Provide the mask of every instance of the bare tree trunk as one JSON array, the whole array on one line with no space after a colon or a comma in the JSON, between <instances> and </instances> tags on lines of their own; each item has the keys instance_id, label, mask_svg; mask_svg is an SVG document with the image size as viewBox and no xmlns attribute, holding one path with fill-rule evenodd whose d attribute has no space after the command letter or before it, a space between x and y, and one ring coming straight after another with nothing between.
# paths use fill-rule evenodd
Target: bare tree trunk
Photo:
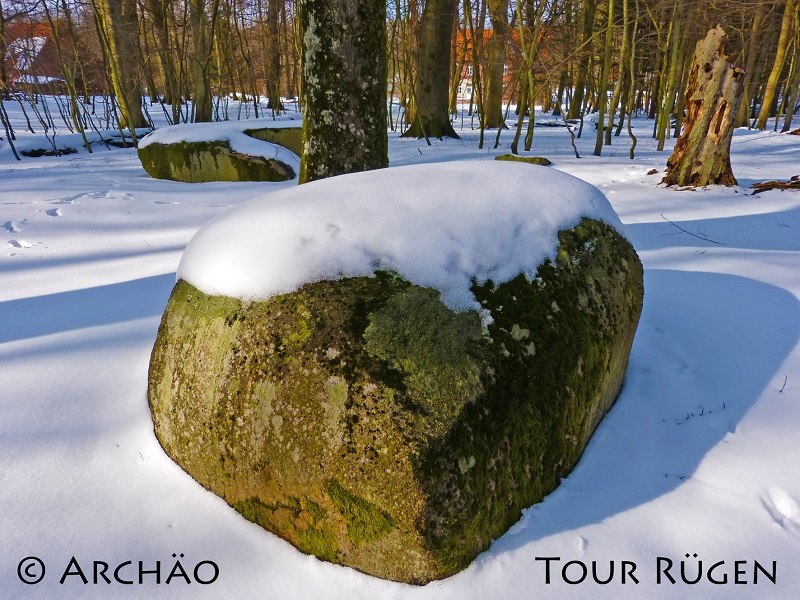
<instances>
[{"instance_id":1,"label":"bare tree trunk","mask_svg":"<svg viewBox=\"0 0 800 600\"><path fill-rule=\"evenodd\" d=\"M758 41L761 35L760 29L763 21L766 8L765 3L758 3L752 23L749 42L745 47L746 59L745 68L744 95L737 118L737 126L742 126L749 125L750 116L749 111L751 95L751 81L752 83L756 62L760 49L760 45Z\"/></svg>"},{"instance_id":2,"label":"bare tree trunk","mask_svg":"<svg viewBox=\"0 0 800 600\"><path fill-rule=\"evenodd\" d=\"M155 40L163 82L165 95L164 102L172 106L172 117L173 123L178 123L180 115L180 104L181 96L177 80L176 72L171 51L167 26L167 16L171 7L171 0L148 0L147 5L151 14Z\"/></svg>"},{"instance_id":3,"label":"bare tree trunk","mask_svg":"<svg viewBox=\"0 0 800 600\"><path fill-rule=\"evenodd\" d=\"M683 0L678 0L673 10L673 23L670 27L671 31L667 39L672 43L671 47L667 80L658 117L656 136L658 140L657 151L664 151L666 133L669 128L675 97L678 92L678 68L682 46L686 41L683 29Z\"/></svg>"},{"instance_id":4,"label":"bare tree trunk","mask_svg":"<svg viewBox=\"0 0 800 600\"><path fill-rule=\"evenodd\" d=\"M795 113L795 108L798 98L798 89L800 86L800 20L798 20L798 25L796 29L794 45L795 45L793 61L793 68L790 73L787 85L788 91L786 105L786 112L782 129L782 134L790 130L792 121Z\"/></svg>"},{"instance_id":5,"label":"bare tree trunk","mask_svg":"<svg viewBox=\"0 0 800 600\"><path fill-rule=\"evenodd\" d=\"M635 15L633 23L633 30L631 34L631 45L629 59L627 65L628 71L629 97L627 109L628 120L627 121L627 130L631 143L629 151L629 158L634 161L635 155L635 150L638 140L633 132L632 123L632 117L635 103L636 71L636 46L640 12L638 0L634 0ZM631 0L623 0L624 23L628 23L629 8L629 4Z\"/></svg>"},{"instance_id":6,"label":"bare tree trunk","mask_svg":"<svg viewBox=\"0 0 800 600\"><path fill-rule=\"evenodd\" d=\"M0 1L0 44L2 44L0 55L0 99L6 99L10 98L7 72L6 67L6 60L5 55L6 51L5 34L5 23L6 25L5 8L1 0Z\"/></svg>"},{"instance_id":7,"label":"bare tree trunk","mask_svg":"<svg viewBox=\"0 0 800 600\"><path fill-rule=\"evenodd\" d=\"M454 20L458 7L458 0L427 0L422 16L420 31L420 45L418 63L418 76L414 86L414 119L409 129L403 133L403 137L448 137L459 138L450 123L449 102L450 54Z\"/></svg>"},{"instance_id":8,"label":"bare tree trunk","mask_svg":"<svg viewBox=\"0 0 800 600\"><path fill-rule=\"evenodd\" d=\"M96 15L102 44L107 55L110 78L120 109L120 126L129 128L133 134L134 128L145 127L146 123L141 107L141 95L137 65L139 53L138 48L138 36L136 0L91 0Z\"/></svg>"},{"instance_id":9,"label":"bare tree trunk","mask_svg":"<svg viewBox=\"0 0 800 600\"><path fill-rule=\"evenodd\" d=\"M45 14L50 27L60 70L63 76L70 107L69 111L73 125L81 136L86 151L92 153L91 146L87 137L81 116L76 83L75 62L70 62L66 58L62 43L61 26L65 24L69 37L69 43L75 48L75 37L72 22L71 13L66 3L62 0L60 7L63 11L63 15L59 15L59 5L54 6L55 14L53 14L47 4L43 5Z\"/></svg>"},{"instance_id":10,"label":"bare tree trunk","mask_svg":"<svg viewBox=\"0 0 800 600\"><path fill-rule=\"evenodd\" d=\"M280 98L280 84L281 70L279 43L279 19L280 13L278 0L268 0L267 17L267 27L266 54L265 58L267 70L266 75L266 84L269 107L275 112L279 112L283 109Z\"/></svg>"},{"instance_id":11,"label":"bare tree trunk","mask_svg":"<svg viewBox=\"0 0 800 600\"><path fill-rule=\"evenodd\" d=\"M789 44L790 33L794 19L794 0L786 0L777 50L772 69L768 78L755 127L760 130L766 129L766 122L772 109L772 105L775 99L778 83L785 59L786 52Z\"/></svg>"},{"instance_id":12,"label":"bare tree trunk","mask_svg":"<svg viewBox=\"0 0 800 600\"><path fill-rule=\"evenodd\" d=\"M610 68L610 64L612 60L612 47L614 27L614 0L608 0L608 15L604 53L598 92L598 105L599 111L597 123L597 130L596 143L594 151L594 156L601 156L603 142L604 140L604 119L606 107L608 102L607 93L607 85Z\"/></svg>"},{"instance_id":13,"label":"bare tree trunk","mask_svg":"<svg viewBox=\"0 0 800 600\"><path fill-rule=\"evenodd\" d=\"M486 47L487 59L485 67L486 77L485 75L484 127L489 128L505 127L502 108L503 94L503 86L506 44L509 33L508 0L488 0L487 4L490 21L492 25L492 34L487 43Z\"/></svg>"},{"instance_id":14,"label":"bare tree trunk","mask_svg":"<svg viewBox=\"0 0 800 600\"><path fill-rule=\"evenodd\" d=\"M465 28L461 47L458 46L457 36L453 36L452 64L450 88L449 109L452 114L457 112L457 105L458 93L461 81L461 77L466 60L468 45L468 39ZM454 15L454 26L458 32L460 27L458 13Z\"/></svg>"},{"instance_id":15,"label":"bare tree trunk","mask_svg":"<svg viewBox=\"0 0 800 600\"><path fill-rule=\"evenodd\" d=\"M581 55L579 59L578 67L574 87L574 94L568 112L567 119L575 119L581 116L591 52L592 40L594 29L594 23L597 0L585 0L583 3L583 33L581 43Z\"/></svg>"},{"instance_id":16,"label":"bare tree trunk","mask_svg":"<svg viewBox=\"0 0 800 600\"><path fill-rule=\"evenodd\" d=\"M552 105L552 116L561 116L563 111L562 104L568 76L566 68L564 68L561 72L555 99Z\"/></svg>"},{"instance_id":17,"label":"bare tree trunk","mask_svg":"<svg viewBox=\"0 0 800 600\"><path fill-rule=\"evenodd\" d=\"M209 67L214 37L214 27L218 10L219 0L212 0L210 20L206 16L206 0L190 0L190 17L192 33L191 73L192 79L192 96L194 107L194 122L208 122L212 120L212 96L209 75Z\"/></svg>"},{"instance_id":18,"label":"bare tree trunk","mask_svg":"<svg viewBox=\"0 0 800 600\"><path fill-rule=\"evenodd\" d=\"M705 38L697 43L690 71L686 93L687 116L684 125L684 131L667 163L667 172L662 182L668 185L699 186L718 184L729 186L737 184L730 165L730 145L734 127L734 121L742 96L744 77L743 70L729 64L726 52L727 34L718 26L709 32Z\"/></svg>"},{"instance_id":19,"label":"bare tree trunk","mask_svg":"<svg viewBox=\"0 0 800 600\"><path fill-rule=\"evenodd\" d=\"M300 176L300 183L346 173L388 167L386 27L386 0L344 0L337 2L322 0L304 0L299 4L303 49L303 151ZM447 91L445 86L444 105L447 110Z\"/></svg>"},{"instance_id":20,"label":"bare tree trunk","mask_svg":"<svg viewBox=\"0 0 800 600\"><path fill-rule=\"evenodd\" d=\"M622 37L620 53L620 60L618 70L619 74L609 107L607 127L605 133L604 145L610 145L612 130L614 126L614 119L625 85L625 66L627 62L629 49L628 32L629 25L627 19L627 4L623 1L623 6L624 14L622 26ZM620 128L624 119L624 107L620 115Z\"/></svg>"}]
</instances>

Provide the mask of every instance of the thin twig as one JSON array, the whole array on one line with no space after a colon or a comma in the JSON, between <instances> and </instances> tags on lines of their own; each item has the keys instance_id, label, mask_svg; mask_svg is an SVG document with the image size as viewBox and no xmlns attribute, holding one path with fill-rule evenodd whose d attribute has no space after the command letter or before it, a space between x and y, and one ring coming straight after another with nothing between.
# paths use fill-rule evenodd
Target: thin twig
<instances>
[{"instance_id":1,"label":"thin twig","mask_svg":"<svg viewBox=\"0 0 800 600\"><path fill-rule=\"evenodd\" d=\"M788 380L788 375L785 375L785 378L782 386L779 391L779 393L782 393L784 391L786 384Z\"/></svg>"},{"instance_id":2,"label":"thin twig","mask_svg":"<svg viewBox=\"0 0 800 600\"><path fill-rule=\"evenodd\" d=\"M722 242L716 241L707 237L695 234L681 227L674 222L667 218L661 212L662 219L669 223L681 231L692 236L705 241L720 245L727 245Z\"/></svg>"}]
</instances>

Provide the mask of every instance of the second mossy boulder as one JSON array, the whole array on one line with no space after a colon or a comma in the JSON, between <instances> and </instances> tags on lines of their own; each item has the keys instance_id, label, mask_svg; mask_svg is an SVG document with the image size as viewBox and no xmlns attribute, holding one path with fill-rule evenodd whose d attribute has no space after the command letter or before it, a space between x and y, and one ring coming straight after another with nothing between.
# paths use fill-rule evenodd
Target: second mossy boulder
<instances>
[{"instance_id":1,"label":"second mossy boulder","mask_svg":"<svg viewBox=\"0 0 800 600\"><path fill-rule=\"evenodd\" d=\"M298 124L259 120L210 123L184 124L159 129L142 139L138 148L138 155L144 168L152 177L192 183L215 181L287 181L295 178L299 168L299 158L301 129Z\"/></svg>"}]
</instances>

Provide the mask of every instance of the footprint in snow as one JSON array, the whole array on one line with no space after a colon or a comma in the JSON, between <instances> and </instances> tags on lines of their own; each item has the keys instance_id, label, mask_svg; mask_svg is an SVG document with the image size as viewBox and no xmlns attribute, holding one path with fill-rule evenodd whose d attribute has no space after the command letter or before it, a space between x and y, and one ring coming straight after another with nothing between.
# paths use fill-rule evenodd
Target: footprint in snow
<instances>
[{"instance_id":1,"label":"footprint in snow","mask_svg":"<svg viewBox=\"0 0 800 600\"><path fill-rule=\"evenodd\" d=\"M95 199L104 197L105 193L97 191L92 191L94 192L81 193L66 197L52 200L49 202L52 204L64 204L69 205L79 203L82 198Z\"/></svg>"},{"instance_id":2,"label":"footprint in snow","mask_svg":"<svg viewBox=\"0 0 800 600\"><path fill-rule=\"evenodd\" d=\"M7 242L7 245L11 246L15 248L30 248L34 246L36 242L31 242L26 240L20 239L18 240L14 239Z\"/></svg>"},{"instance_id":3,"label":"footprint in snow","mask_svg":"<svg viewBox=\"0 0 800 600\"><path fill-rule=\"evenodd\" d=\"M795 535L800 536L800 506L790 495L780 488L771 488L762 498L762 503L767 511L775 522L785 530Z\"/></svg>"},{"instance_id":4,"label":"footprint in snow","mask_svg":"<svg viewBox=\"0 0 800 600\"><path fill-rule=\"evenodd\" d=\"M22 231L23 225L27 222L23 218L22 220L10 221L6 221L2 226L7 232L12 233L16 233Z\"/></svg>"},{"instance_id":5,"label":"footprint in snow","mask_svg":"<svg viewBox=\"0 0 800 600\"><path fill-rule=\"evenodd\" d=\"M55 209L50 209L42 211L48 216L53 217L59 217L63 214L62 213L60 208L53 208Z\"/></svg>"}]
</instances>

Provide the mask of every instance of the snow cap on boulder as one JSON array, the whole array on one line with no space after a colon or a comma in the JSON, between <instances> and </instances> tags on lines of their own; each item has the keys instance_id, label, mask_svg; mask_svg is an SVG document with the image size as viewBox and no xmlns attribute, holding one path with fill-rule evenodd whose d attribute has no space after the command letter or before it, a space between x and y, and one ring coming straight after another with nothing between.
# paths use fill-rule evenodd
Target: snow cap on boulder
<instances>
[{"instance_id":1,"label":"snow cap on boulder","mask_svg":"<svg viewBox=\"0 0 800 600\"><path fill-rule=\"evenodd\" d=\"M280 191L253 200L228 211L200 230L191 240L178 268L178 277L209 294L256 300L294 291L306 283L350 276L370 276L377 270L395 271L414 284L440 290L444 304L455 310L479 308L469 288L473 281L502 283L522 273L532 276L546 257L554 258L558 242L558 232L575 226L585 217L603 221L622 234L623 227L604 195L594 186L562 172L525 164L482 161L461 161L390 168L331 178Z\"/></svg>"}]
</instances>

